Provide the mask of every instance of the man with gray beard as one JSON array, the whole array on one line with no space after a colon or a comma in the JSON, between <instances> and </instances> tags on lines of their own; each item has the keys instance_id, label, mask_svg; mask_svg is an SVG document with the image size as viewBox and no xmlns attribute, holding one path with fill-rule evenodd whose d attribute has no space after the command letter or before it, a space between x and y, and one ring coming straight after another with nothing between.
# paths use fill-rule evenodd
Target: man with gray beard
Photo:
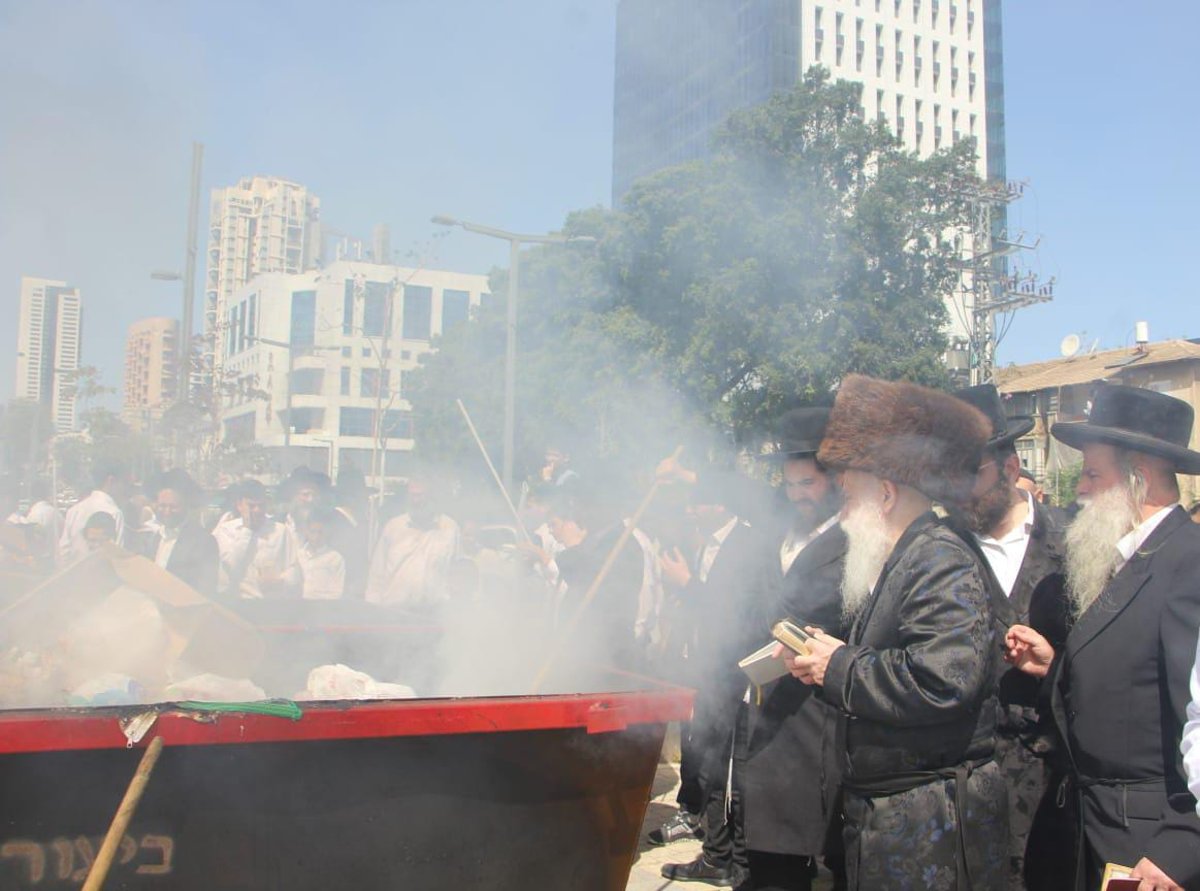
<instances>
[{"instance_id":1,"label":"man with gray beard","mask_svg":"<svg viewBox=\"0 0 1200 891\"><path fill-rule=\"evenodd\" d=\"M977 554L932 512L932 503L961 504L968 498L990 428L980 411L948 395L906 383L887 383L852 374L841 385L817 458L823 465L839 471L845 500L841 518L849 541L842 587L843 609L852 624L845 643L811 626L807 653L788 658L792 674L805 683L820 685L822 697L840 711L839 734L844 753L844 834L848 884L851 889L929 888L950 891L1005 888L1008 851L1006 789L998 767L992 760L997 709L996 683L1001 664L1000 633L993 618L993 589Z\"/></svg>"},{"instance_id":2,"label":"man with gray beard","mask_svg":"<svg viewBox=\"0 0 1200 891\"><path fill-rule=\"evenodd\" d=\"M1189 449L1194 410L1184 402L1146 389L1109 385L1098 389L1088 421L1055 424L1051 435L1084 453L1077 493L1084 506L1067 533L1067 581L1074 623L1063 646L1057 648L1029 626L1014 625L1006 635L1007 659L1023 671L1048 680L1053 717L1066 743L1071 768L1074 805L1078 806L1083 834L1076 861L1076 888L1097 888L1107 863L1131 866L1140 891L1200 888L1200 818L1186 782L1179 746L1189 700L1189 680L1200 621L1200 533L1180 505L1176 473L1200 474L1200 453Z\"/></svg>"}]
</instances>

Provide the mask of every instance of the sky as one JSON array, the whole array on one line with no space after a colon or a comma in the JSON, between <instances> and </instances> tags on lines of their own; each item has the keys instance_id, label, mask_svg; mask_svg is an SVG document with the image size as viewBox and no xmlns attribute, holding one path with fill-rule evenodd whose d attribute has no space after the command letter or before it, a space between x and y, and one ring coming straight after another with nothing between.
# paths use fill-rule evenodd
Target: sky
<instances>
[{"instance_id":1,"label":"sky","mask_svg":"<svg viewBox=\"0 0 1200 891\"><path fill-rule=\"evenodd\" d=\"M205 230L209 190L256 173L301 181L321 198L324 223L368 239L375 223L390 224L392 248L426 266L481 272L506 262L506 244L429 223L435 213L514 230L541 233L559 228L568 212L610 202L615 0L344 0L334 3L245 0L0 0L0 317L11 318L12 347L0 347L0 399L12 392L20 276L63 279L80 287L85 307L84 362L100 366L106 384L119 387L125 331L138 317L178 313L180 284L150 280L149 271L183 266L191 142L205 144L200 225ZM1156 16L1115 0L1006 0L1003 6L1008 174L1030 184L1010 212L1010 227L1040 245L1024 257L1022 267L1057 280L1055 301L1019 312L998 352L1001 364L1051 358L1069 332L1107 348L1130 344L1135 321L1149 321L1152 339L1199 336L1190 249L1198 243L1194 39L1200 28L1200 5L1179 0L1155 6Z\"/></svg>"}]
</instances>

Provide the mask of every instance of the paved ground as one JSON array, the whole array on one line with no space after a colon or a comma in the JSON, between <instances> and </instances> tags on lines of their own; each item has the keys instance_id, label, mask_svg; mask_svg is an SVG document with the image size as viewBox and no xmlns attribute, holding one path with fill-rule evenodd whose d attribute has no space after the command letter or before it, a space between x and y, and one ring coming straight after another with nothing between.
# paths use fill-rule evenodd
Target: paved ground
<instances>
[{"instance_id":1,"label":"paved ground","mask_svg":"<svg viewBox=\"0 0 1200 891\"><path fill-rule=\"evenodd\" d=\"M692 840L682 840L663 847L652 847L646 840L647 833L667 820L676 810L675 797L679 784L678 764L660 762L652 792L652 796L639 840L638 851L627 886L627 891L700 891L714 886L701 883L676 883L662 877L661 868L664 864L690 861L701 851L701 842ZM831 886L826 873L815 881L814 891L827 891Z\"/></svg>"}]
</instances>

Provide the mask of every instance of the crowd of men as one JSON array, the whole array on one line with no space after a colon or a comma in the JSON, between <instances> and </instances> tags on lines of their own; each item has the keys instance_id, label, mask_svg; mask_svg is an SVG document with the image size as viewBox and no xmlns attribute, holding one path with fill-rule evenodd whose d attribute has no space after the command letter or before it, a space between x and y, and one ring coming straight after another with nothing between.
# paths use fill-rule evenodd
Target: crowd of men
<instances>
[{"instance_id":1,"label":"crowd of men","mask_svg":"<svg viewBox=\"0 0 1200 891\"><path fill-rule=\"evenodd\" d=\"M665 878L747 889L809 889L823 860L839 889L1097 889L1105 877L1129 875L1140 891L1200 887L1200 651L1200 530L1180 503L1177 474L1200 474L1200 453L1189 450L1193 411L1182 401L1144 389L1101 387L1086 422L1055 424L1051 435L1082 452L1083 469L1071 512L1048 507L1021 467L1013 443L1035 427L1032 417L1008 418L996 388L982 385L949 395L910 385L851 376L842 384L832 410L802 409L783 418L776 453L791 523L759 529L734 513L731 493L668 461L664 476L694 487L691 510L704 537L687 575L664 559L664 575L685 581L678 599L696 621L688 680L699 692L684 743L679 813L649 837L654 845L701 836L701 855L663 868ZM800 652L776 645L790 674L757 688L736 670L738 657L750 654L785 616L812 635Z\"/></svg>"},{"instance_id":2,"label":"crowd of men","mask_svg":"<svg viewBox=\"0 0 1200 891\"><path fill-rule=\"evenodd\" d=\"M169 470L134 493L120 468L101 469L93 489L62 516L44 487L21 512L9 496L5 552L47 572L111 543L142 554L208 596L229 599L365 600L435 616L447 599L480 589L484 551L504 552L554 626L588 611L575 655L683 683L697 689L693 718L683 729L679 812L648 838L652 845L702 837L701 855L663 868L665 878L747 889L808 889L824 863L838 889L1097 889L1105 873L1125 868L1143 890L1200 888L1200 656L1200 529L1181 505L1176 474L1200 474L1200 453L1188 449L1194 418L1188 404L1145 389L1101 386L1087 421L1055 424L1051 435L1082 452L1083 468L1071 513L1049 506L1013 446L1035 426L1032 418L1010 417L990 384L948 394L908 384L848 376L830 408L797 409L781 418L768 472L779 484L769 495L744 472L670 458L658 466L659 498L637 517L557 448L519 502L519 533L500 546L472 521L452 519L436 482L418 477L408 482L403 509L381 523L361 475L295 471L275 492L250 479L229 490L223 510L204 522L208 498L183 470ZM738 663L770 643L773 626L788 618L810 635L804 646L769 651L781 667L773 681L752 684Z\"/></svg>"}]
</instances>

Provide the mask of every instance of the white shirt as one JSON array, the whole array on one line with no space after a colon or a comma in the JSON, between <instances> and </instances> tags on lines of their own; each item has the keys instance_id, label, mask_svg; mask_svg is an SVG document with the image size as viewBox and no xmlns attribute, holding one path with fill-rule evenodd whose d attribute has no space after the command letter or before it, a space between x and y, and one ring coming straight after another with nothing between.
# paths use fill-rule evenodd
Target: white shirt
<instances>
[{"instance_id":1,"label":"white shirt","mask_svg":"<svg viewBox=\"0 0 1200 891\"><path fill-rule=\"evenodd\" d=\"M303 575L303 598L308 599L338 599L343 596L345 581L345 563L341 554L326 545L315 551L304 545L299 552L299 562Z\"/></svg>"},{"instance_id":2,"label":"white shirt","mask_svg":"<svg viewBox=\"0 0 1200 891\"><path fill-rule=\"evenodd\" d=\"M1124 536L1115 545L1123 558L1117 569L1118 573L1128 561L1129 561L1161 523L1179 504L1175 503L1164 507L1138 525L1134 530Z\"/></svg>"},{"instance_id":3,"label":"white shirt","mask_svg":"<svg viewBox=\"0 0 1200 891\"><path fill-rule=\"evenodd\" d=\"M63 527L63 517L56 507L44 500L39 500L30 507L25 518L26 524L36 527L41 540L41 549L43 554L52 560L56 558Z\"/></svg>"},{"instance_id":4,"label":"white shirt","mask_svg":"<svg viewBox=\"0 0 1200 891\"><path fill-rule=\"evenodd\" d=\"M171 529L161 525L158 530L159 539L155 555L155 562L159 567L166 569L179 535L179 528Z\"/></svg>"},{"instance_id":5,"label":"white shirt","mask_svg":"<svg viewBox=\"0 0 1200 891\"><path fill-rule=\"evenodd\" d=\"M265 596L259 582L260 574L279 574L284 584L283 590L272 588L270 596L294 596L301 593L302 577L298 561L299 547L294 535L284 523L268 518L257 531L252 531L237 514L228 514L217 524L212 533L218 544L219 560L218 590L225 594L233 594L248 599L260 599ZM253 554L247 558L247 549L253 544ZM236 576L245 568L239 584ZM237 591L230 590L236 585Z\"/></svg>"},{"instance_id":6,"label":"white shirt","mask_svg":"<svg viewBox=\"0 0 1200 891\"><path fill-rule=\"evenodd\" d=\"M712 566L721 547L727 538L740 521L735 515L729 522L711 535L702 553L699 568L697 574L701 582L706 582Z\"/></svg>"},{"instance_id":7,"label":"white shirt","mask_svg":"<svg viewBox=\"0 0 1200 891\"><path fill-rule=\"evenodd\" d=\"M659 560L659 544L640 529L634 527L632 535L642 550L643 560L643 573L642 584L639 592L638 609L634 627L634 636L640 638L649 635L652 640L657 640L657 622L664 596L664 591Z\"/></svg>"},{"instance_id":8,"label":"white shirt","mask_svg":"<svg viewBox=\"0 0 1200 891\"><path fill-rule=\"evenodd\" d=\"M83 530L87 521L93 513L102 512L112 515L115 520L116 531L114 541L119 546L124 546L125 523L123 513L113 498L106 492L100 489L95 489L68 510L63 522L63 529L59 544L59 551L64 564L75 562L89 553Z\"/></svg>"},{"instance_id":9,"label":"white shirt","mask_svg":"<svg viewBox=\"0 0 1200 891\"><path fill-rule=\"evenodd\" d=\"M781 571L785 575L789 572L796 559L809 544L827 531L839 521L836 513L803 537L798 537L793 529L789 530L782 543L780 549Z\"/></svg>"},{"instance_id":10,"label":"white shirt","mask_svg":"<svg viewBox=\"0 0 1200 891\"><path fill-rule=\"evenodd\" d=\"M1034 528L1035 516L1032 494L1024 492L1027 505L1027 516L1002 539L996 539L988 535L979 535L975 536L997 580L1007 596L1011 596L1028 548Z\"/></svg>"},{"instance_id":11,"label":"white shirt","mask_svg":"<svg viewBox=\"0 0 1200 891\"><path fill-rule=\"evenodd\" d=\"M1200 644L1198 644L1196 658L1190 674L1190 687L1191 699L1186 709L1187 720L1183 729L1181 748L1185 773L1189 790L1197 799L1197 811L1200 815Z\"/></svg>"},{"instance_id":12,"label":"white shirt","mask_svg":"<svg viewBox=\"0 0 1200 891\"><path fill-rule=\"evenodd\" d=\"M429 529L412 527L408 513L391 520L385 527L372 558L365 597L370 602L412 606L435 604L448 600L448 570L459 552L459 527L451 518L440 514Z\"/></svg>"}]
</instances>

